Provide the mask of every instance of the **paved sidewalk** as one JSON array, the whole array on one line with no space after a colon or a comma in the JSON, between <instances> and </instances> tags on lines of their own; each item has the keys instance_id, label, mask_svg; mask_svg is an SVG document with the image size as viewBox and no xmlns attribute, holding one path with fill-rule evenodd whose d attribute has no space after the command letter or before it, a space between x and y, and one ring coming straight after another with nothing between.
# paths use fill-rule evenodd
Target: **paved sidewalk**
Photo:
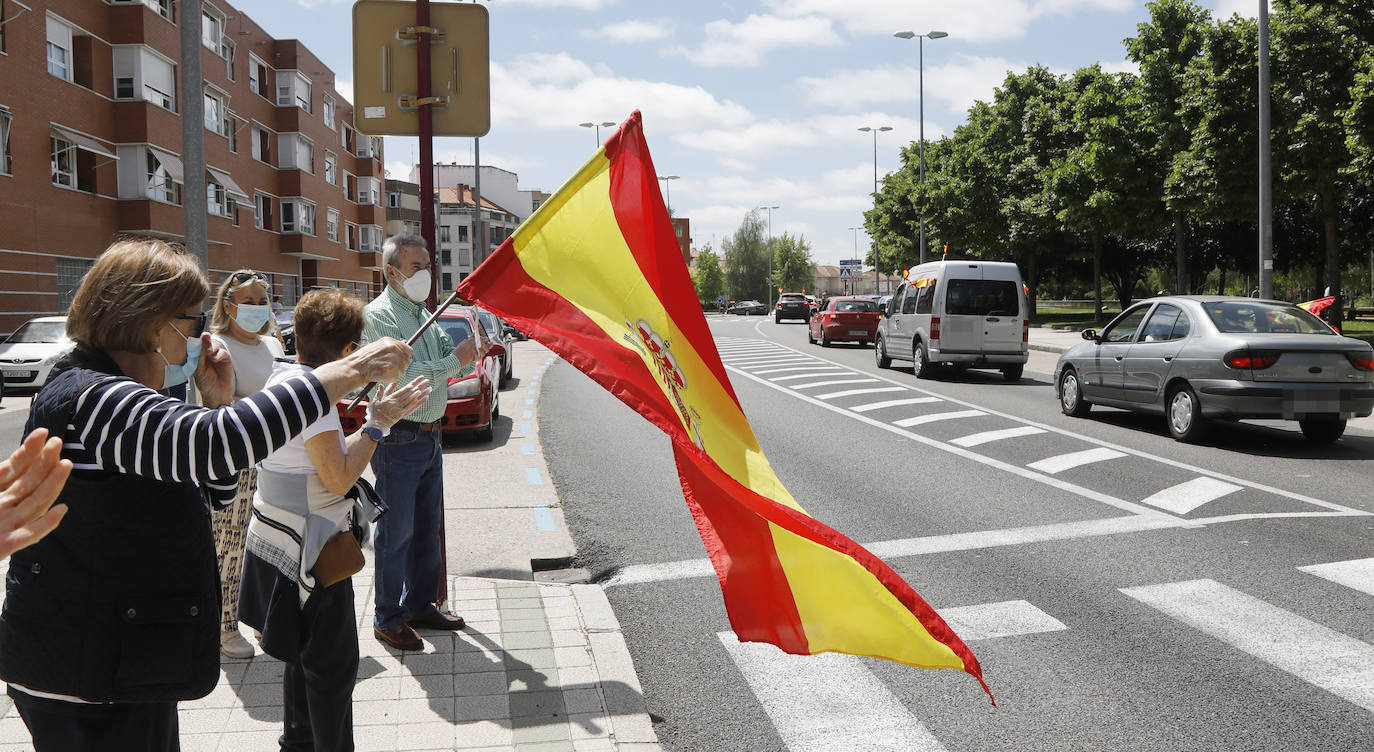
<instances>
[{"instance_id":1,"label":"paved sidewalk","mask_svg":"<svg viewBox=\"0 0 1374 752\"><path fill-rule=\"evenodd\" d=\"M359 752L454 750L486 752L656 752L660 749L619 624L600 586L574 583L576 572L535 574L532 562L564 562L574 552L537 438L538 383L554 356L536 342L515 342L517 387L501 393L503 415L491 445L464 441L446 448L445 467L450 609L468 621L461 633L423 630L424 650L408 654L388 648L372 636L372 552L362 572L353 578L361 662L353 699L355 741ZM260 653L248 660L222 660L220 683L208 697L180 705L181 741L185 752L269 752L276 749L281 727L282 663ZM0 752L32 751L27 730L7 699L0 695Z\"/></svg>"}]
</instances>

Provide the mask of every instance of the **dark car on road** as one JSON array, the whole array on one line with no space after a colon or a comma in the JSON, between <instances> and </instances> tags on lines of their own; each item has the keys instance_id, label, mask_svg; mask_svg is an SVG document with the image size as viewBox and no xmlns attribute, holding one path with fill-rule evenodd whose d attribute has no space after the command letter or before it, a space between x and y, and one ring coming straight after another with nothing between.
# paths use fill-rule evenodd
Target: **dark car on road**
<instances>
[{"instance_id":1,"label":"dark car on road","mask_svg":"<svg viewBox=\"0 0 1374 752\"><path fill-rule=\"evenodd\" d=\"M767 307L761 302L750 300L746 300L732 305L727 311L728 314L742 315L765 315L767 311Z\"/></svg>"},{"instance_id":2,"label":"dark car on road","mask_svg":"<svg viewBox=\"0 0 1374 752\"><path fill-rule=\"evenodd\" d=\"M804 321L809 320L812 310L812 306L804 293L783 293L779 298L776 304L774 313L775 323L779 323L785 319L792 319Z\"/></svg>"}]
</instances>

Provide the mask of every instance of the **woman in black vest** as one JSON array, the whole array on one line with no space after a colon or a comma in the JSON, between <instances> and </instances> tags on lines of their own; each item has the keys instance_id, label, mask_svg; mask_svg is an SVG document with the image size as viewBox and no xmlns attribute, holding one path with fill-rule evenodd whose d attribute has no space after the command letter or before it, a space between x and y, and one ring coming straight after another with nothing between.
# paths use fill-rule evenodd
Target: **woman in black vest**
<instances>
[{"instance_id":1,"label":"woman in black vest","mask_svg":"<svg viewBox=\"0 0 1374 752\"><path fill-rule=\"evenodd\" d=\"M226 354L211 344L201 307L211 288L195 260L177 247L156 239L116 241L93 265L75 295L68 314L68 333L77 345L61 359L31 409L27 430L43 428L63 441L63 455L74 469L58 500L69 508L61 525L44 539L12 556L0 624L0 678L33 737L36 752L178 751L176 702L208 695L219 678L219 590L208 503L220 505L233 499L237 473L262 459L327 411L345 394L371 381L388 382L401 377L411 349L394 339L372 344L353 355L230 404L233 368ZM193 378L207 407L191 406L164 393Z\"/></svg>"}]
</instances>

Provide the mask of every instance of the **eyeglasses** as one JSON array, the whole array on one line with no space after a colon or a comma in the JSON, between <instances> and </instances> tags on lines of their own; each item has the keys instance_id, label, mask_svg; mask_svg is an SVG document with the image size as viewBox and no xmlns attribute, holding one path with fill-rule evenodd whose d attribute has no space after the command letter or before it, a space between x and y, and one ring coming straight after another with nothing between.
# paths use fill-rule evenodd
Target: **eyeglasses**
<instances>
[{"instance_id":1,"label":"eyeglasses","mask_svg":"<svg viewBox=\"0 0 1374 752\"><path fill-rule=\"evenodd\" d=\"M245 271L243 272L237 272L232 275L232 279L237 283L243 283L255 279L259 280L263 282L268 282L267 277L262 273L254 271Z\"/></svg>"},{"instance_id":2,"label":"eyeglasses","mask_svg":"<svg viewBox=\"0 0 1374 752\"><path fill-rule=\"evenodd\" d=\"M207 327L208 315L204 312L192 315L182 314L174 316L174 318L194 321L196 322L194 332L189 337L199 337L203 334Z\"/></svg>"}]
</instances>

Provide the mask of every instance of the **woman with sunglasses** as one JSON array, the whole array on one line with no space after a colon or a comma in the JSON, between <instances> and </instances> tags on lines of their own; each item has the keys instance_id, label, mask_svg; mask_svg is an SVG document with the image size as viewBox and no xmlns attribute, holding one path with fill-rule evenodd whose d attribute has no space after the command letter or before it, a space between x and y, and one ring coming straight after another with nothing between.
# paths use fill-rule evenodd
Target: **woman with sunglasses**
<instances>
[{"instance_id":1,"label":"woman with sunglasses","mask_svg":"<svg viewBox=\"0 0 1374 752\"><path fill-rule=\"evenodd\" d=\"M275 359L285 357L281 344L271 333L271 311L268 300L269 287L266 276L253 270L241 269L227 276L218 289L210 325L212 343L229 353L233 366L233 397L237 400L262 390L274 368ZM241 585L245 537L251 510L252 498L257 485L257 468L250 468L240 472L236 495L230 507L213 513L213 526L221 584L221 654L229 658L251 658L255 652L253 646L244 639L238 628L237 610Z\"/></svg>"},{"instance_id":2,"label":"woman with sunglasses","mask_svg":"<svg viewBox=\"0 0 1374 752\"><path fill-rule=\"evenodd\" d=\"M234 498L239 472L269 455L333 408L334 402L368 382L398 380L411 357L410 347L393 339L371 344L348 356L234 401L231 359L204 333L207 316L199 310L211 287L196 261L180 248L156 239L118 240L97 259L76 292L68 314L68 335L77 345L60 359L30 410L26 432L41 428L63 441L62 454L74 467L57 500L68 509L59 526L40 541L11 555L0 627L0 677L33 738L35 752L130 750L172 752L179 749L176 702L210 694L219 679L219 587L208 503L223 507ZM193 377L205 407L187 404L165 393Z\"/></svg>"}]
</instances>

